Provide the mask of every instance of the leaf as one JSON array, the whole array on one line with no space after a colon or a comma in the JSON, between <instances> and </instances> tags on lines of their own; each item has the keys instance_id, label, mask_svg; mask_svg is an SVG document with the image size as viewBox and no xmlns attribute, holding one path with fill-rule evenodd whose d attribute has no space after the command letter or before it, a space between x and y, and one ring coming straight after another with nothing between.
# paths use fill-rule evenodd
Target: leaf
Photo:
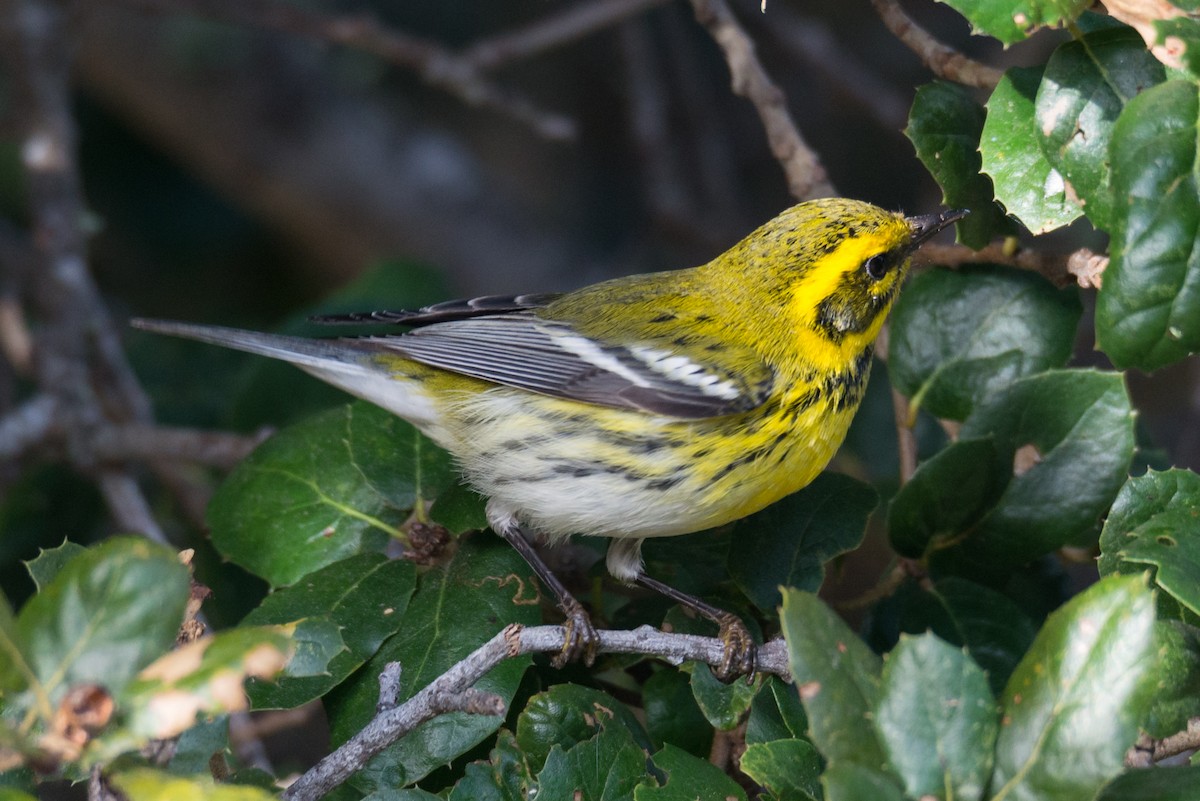
<instances>
[{"instance_id":1,"label":"leaf","mask_svg":"<svg viewBox=\"0 0 1200 801\"><path fill-rule=\"evenodd\" d=\"M875 719L876 728L893 769L901 778L909 797L981 799L991 774L993 750L998 727L998 711L983 671L960 649L947 644L929 633L916 637L902 637L884 667Z\"/></svg>"},{"instance_id":2,"label":"leaf","mask_svg":"<svg viewBox=\"0 0 1200 801\"><path fill-rule=\"evenodd\" d=\"M643 748L650 749L650 740L635 716L622 704L610 695L598 690L571 684L560 684L534 696L526 705L517 722L516 741L523 751L528 762L536 768L542 766L554 746L570 752L576 744L588 741L602 731L611 727L629 732L633 742Z\"/></svg>"},{"instance_id":3,"label":"leaf","mask_svg":"<svg viewBox=\"0 0 1200 801\"><path fill-rule=\"evenodd\" d=\"M808 727L807 720L795 687L774 676L769 676L760 692L755 696L747 723L745 738L748 744L805 737Z\"/></svg>"},{"instance_id":4,"label":"leaf","mask_svg":"<svg viewBox=\"0 0 1200 801\"><path fill-rule=\"evenodd\" d=\"M993 188L987 176L980 174L981 163L978 151L985 113L966 90L954 84L938 81L918 88L914 100L905 134L914 144L918 157L943 189L943 203L950 207L971 209L972 214L956 226L958 241L977 249L987 244L994 236L1013 233L1013 227L993 201Z\"/></svg>"},{"instance_id":5,"label":"leaf","mask_svg":"<svg viewBox=\"0 0 1200 801\"><path fill-rule=\"evenodd\" d=\"M16 640L43 692L55 701L72 685L88 683L101 685L116 696L139 670L174 644L189 593L189 574L172 550L139 538L114 538L75 556L59 570L51 582L22 608L16 623Z\"/></svg>"},{"instance_id":6,"label":"leaf","mask_svg":"<svg viewBox=\"0 0 1200 801\"><path fill-rule=\"evenodd\" d=\"M636 788L648 782L645 754L635 742L628 729L618 726L606 726L591 738L567 748L554 744L537 779L539 792L547 798L576 799L580 801L632 801Z\"/></svg>"},{"instance_id":7,"label":"leaf","mask_svg":"<svg viewBox=\"0 0 1200 801\"><path fill-rule=\"evenodd\" d=\"M1126 103L1144 89L1162 82L1165 76L1162 64L1147 52L1139 36L1127 27L1090 32L1081 39L1065 42L1055 50L1046 66L1035 100L1035 123L1042 136L1041 145L1047 160L1063 176L1067 186L1067 196L1083 209L1094 226L1107 230L1112 228L1113 197L1111 188L1108 149L1114 124Z\"/></svg>"},{"instance_id":8,"label":"leaf","mask_svg":"<svg viewBox=\"0 0 1200 801\"><path fill-rule=\"evenodd\" d=\"M1177 18L1152 21L1155 46L1151 48L1156 58L1168 66L1185 70L1195 76L1200 76L1200 22L1190 17L1177 17Z\"/></svg>"},{"instance_id":9,"label":"leaf","mask_svg":"<svg viewBox=\"0 0 1200 801\"><path fill-rule=\"evenodd\" d=\"M454 479L449 457L404 421L368 403L356 402L321 414L285 429L260 447L232 473L213 498L208 514L214 546L226 557L278 587L295 583L305 575L360 552L381 550L389 535L399 536L398 525L416 505L435 496Z\"/></svg>"},{"instance_id":10,"label":"leaf","mask_svg":"<svg viewBox=\"0 0 1200 801\"><path fill-rule=\"evenodd\" d=\"M1063 546L1090 542L1100 517L1108 510L1126 476L1134 445L1132 408L1121 375L1090 370L1055 370L1018 380L976 410L959 431L964 440L991 436L1001 460L1015 472L996 506L955 545L932 553L931 563L950 573L972 572L991 577Z\"/></svg>"},{"instance_id":11,"label":"leaf","mask_svg":"<svg viewBox=\"0 0 1200 801\"><path fill-rule=\"evenodd\" d=\"M1191 718L1200 717L1200 629L1175 620L1158 620L1155 625L1156 659L1154 702L1149 716L1143 727L1151 737L1162 738L1186 729Z\"/></svg>"},{"instance_id":12,"label":"leaf","mask_svg":"<svg viewBox=\"0 0 1200 801\"><path fill-rule=\"evenodd\" d=\"M456 784L449 797L451 801L527 801L531 795L537 796L536 786L523 753L511 732L503 728L497 737L496 746L492 749L488 762L475 762L466 766L463 779Z\"/></svg>"},{"instance_id":13,"label":"leaf","mask_svg":"<svg viewBox=\"0 0 1200 801\"><path fill-rule=\"evenodd\" d=\"M1051 797L1059 801L1090 801L1104 783L1122 771L1125 750L1132 745L1151 702L1154 607L1153 596L1139 576L1105 578L1050 615L1031 648L1011 678L1002 699L1002 725L996 748L996 764L991 791L1012 801L1034 801Z\"/></svg>"},{"instance_id":14,"label":"leaf","mask_svg":"<svg viewBox=\"0 0 1200 801\"><path fill-rule=\"evenodd\" d=\"M768 612L777 609L781 599L778 587L787 586L816 591L824 580L824 563L861 545L868 518L878 504L878 495L870 485L840 474L825 472L800 491L735 524L732 536L738 547L730 549L727 561L730 573L739 586L759 609Z\"/></svg>"},{"instance_id":15,"label":"leaf","mask_svg":"<svg viewBox=\"0 0 1200 801\"><path fill-rule=\"evenodd\" d=\"M817 801L821 800L820 778L822 759L810 742L798 739L787 739L747 745L739 761L741 771L769 791L780 801Z\"/></svg>"},{"instance_id":16,"label":"leaf","mask_svg":"<svg viewBox=\"0 0 1200 801\"><path fill-rule=\"evenodd\" d=\"M1019 378L1065 365L1070 357L1081 310L1077 291L1057 290L1037 274L990 265L953 270L930 270L913 277L898 300L892 318L889 345L889 374L895 387L910 398L914 409L923 408L939 418L964 420L977 405Z\"/></svg>"},{"instance_id":17,"label":"leaf","mask_svg":"<svg viewBox=\"0 0 1200 801\"><path fill-rule=\"evenodd\" d=\"M668 776L665 785L658 787L643 785L636 788L634 794L635 801L747 801L745 791L720 769L707 760L699 758L671 745L668 745L653 755L654 765Z\"/></svg>"},{"instance_id":18,"label":"leaf","mask_svg":"<svg viewBox=\"0 0 1200 801\"><path fill-rule=\"evenodd\" d=\"M277 797L268 791L255 787L243 785L217 784L209 777L184 778L147 768L122 771L110 777L111 784L130 801L271 801Z\"/></svg>"},{"instance_id":19,"label":"leaf","mask_svg":"<svg viewBox=\"0 0 1200 801\"><path fill-rule=\"evenodd\" d=\"M688 676L675 669L661 669L651 675L642 686L642 705L645 715L646 730L655 747L659 748L669 742L697 756L706 757L709 753L713 739L713 732L693 696Z\"/></svg>"},{"instance_id":20,"label":"leaf","mask_svg":"<svg viewBox=\"0 0 1200 801\"><path fill-rule=\"evenodd\" d=\"M1068 224L1080 216L1079 208L1067 197L1065 180L1046 157L1040 143L1040 134L1035 117L1035 96L1042 78L1042 67L1023 68L1015 67L1007 70L986 104L987 114L979 144L983 170L994 181L996 197L1009 213L1019 219L1031 232L1037 234L1053 230Z\"/></svg>"},{"instance_id":21,"label":"leaf","mask_svg":"<svg viewBox=\"0 0 1200 801\"><path fill-rule=\"evenodd\" d=\"M1132 770L1121 775L1105 786L1095 801L1196 801L1196 789L1200 784L1200 766L1156 766L1151 769Z\"/></svg>"},{"instance_id":22,"label":"leaf","mask_svg":"<svg viewBox=\"0 0 1200 801\"><path fill-rule=\"evenodd\" d=\"M249 706L242 687L245 678L253 677L271 679L282 670L293 648L292 631L284 627L262 626L258 627L239 627L201 638L164 655L140 672L125 694L123 707L130 720L130 728L143 739L165 739L177 736L195 724L198 714L214 715L243 710Z\"/></svg>"},{"instance_id":23,"label":"leaf","mask_svg":"<svg viewBox=\"0 0 1200 801\"><path fill-rule=\"evenodd\" d=\"M825 758L831 762L853 762L872 768L881 768L887 761L871 722L878 699L881 661L816 595L789 589L784 592L781 620L789 651L789 664L808 718L811 739Z\"/></svg>"},{"instance_id":24,"label":"leaf","mask_svg":"<svg viewBox=\"0 0 1200 801\"><path fill-rule=\"evenodd\" d=\"M1110 248L1111 258L1097 302L1096 327L1098 344L1119 368L1157 369L1200 349L1200 187L1196 145L1200 107L1196 83L1172 80L1148 90L1129 101L1115 124L1110 150L1113 194L1124 201L1116 206Z\"/></svg>"},{"instance_id":25,"label":"leaf","mask_svg":"<svg viewBox=\"0 0 1200 801\"><path fill-rule=\"evenodd\" d=\"M1117 573L1141 573L1147 565L1155 567L1155 583L1180 604L1196 614L1200 614L1200 476L1187 470L1174 469L1163 472L1150 471L1144 476L1129 479L1121 490L1105 523L1100 539L1101 555L1099 565L1102 576Z\"/></svg>"},{"instance_id":26,"label":"leaf","mask_svg":"<svg viewBox=\"0 0 1200 801\"><path fill-rule=\"evenodd\" d=\"M339 561L306 576L292 586L276 590L243 619L245 625L281 624L304 618L326 614L340 627L346 648L329 662L325 675L300 678L283 677L273 684L251 683L250 694L253 708L292 708L324 695L374 655L382 643L399 629L416 583L416 570L410 562L388 559L381 554L367 553Z\"/></svg>"},{"instance_id":27,"label":"leaf","mask_svg":"<svg viewBox=\"0 0 1200 801\"><path fill-rule=\"evenodd\" d=\"M998 39L1007 46L1022 40L1039 28L1060 25L1071 21L1092 4L1086 0L995 0L942 0L969 20L975 33L984 33Z\"/></svg>"},{"instance_id":28,"label":"leaf","mask_svg":"<svg viewBox=\"0 0 1200 801\"><path fill-rule=\"evenodd\" d=\"M821 778L825 791L825 801L899 801L905 801L903 792L894 778L879 770L870 768L864 765L846 762L838 762L830 765Z\"/></svg>"},{"instance_id":29,"label":"leaf","mask_svg":"<svg viewBox=\"0 0 1200 801\"><path fill-rule=\"evenodd\" d=\"M331 738L336 745L346 741L374 716L378 697L378 675L386 664L396 660L403 668L400 699L401 703L513 622L528 626L540 621L539 593L529 567L511 547L491 534L464 538L448 558L421 576L399 629L363 667L324 699L331 723ZM378 786L403 786L412 783L464 753L495 732L503 721L497 717L450 713L427 722L377 756L351 781L361 790L371 792ZM473 685L482 692L494 693L509 703L531 659L527 656L504 661Z\"/></svg>"},{"instance_id":30,"label":"leaf","mask_svg":"<svg viewBox=\"0 0 1200 801\"><path fill-rule=\"evenodd\" d=\"M7 599L0 592L0 698L9 692L18 691L37 683L37 678L24 653L16 629L16 622Z\"/></svg>"},{"instance_id":31,"label":"leaf","mask_svg":"<svg viewBox=\"0 0 1200 801\"><path fill-rule=\"evenodd\" d=\"M726 731L732 730L738 726L760 688L761 684L757 682L750 684L744 681L736 681L725 684L716 678L707 664L699 662L690 662L685 664L682 670L691 672L691 686L693 695L700 709L712 727Z\"/></svg>"},{"instance_id":32,"label":"leaf","mask_svg":"<svg viewBox=\"0 0 1200 801\"><path fill-rule=\"evenodd\" d=\"M83 546L64 539L61 545L55 548L47 549L40 549L37 557L24 563L38 591L43 591L68 561L86 550Z\"/></svg>"}]
</instances>

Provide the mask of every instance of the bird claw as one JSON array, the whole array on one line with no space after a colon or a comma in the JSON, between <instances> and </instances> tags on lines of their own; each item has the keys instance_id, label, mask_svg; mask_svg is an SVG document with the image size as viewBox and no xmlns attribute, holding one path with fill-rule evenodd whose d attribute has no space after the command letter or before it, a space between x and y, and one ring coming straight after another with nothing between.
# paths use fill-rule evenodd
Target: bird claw
<instances>
[{"instance_id":1,"label":"bird claw","mask_svg":"<svg viewBox=\"0 0 1200 801\"><path fill-rule=\"evenodd\" d=\"M722 682L727 684L741 676L746 676L747 683L753 682L756 672L756 663L757 645L744 623L736 616L725 611L717 621L719 628L718 637L724 645L724 650L721 663L713 673Z\"/></svg>"},{"instance_id":2,"label":"bird claw","mask_svg":"<svg viewBox=\"0 0 1200 801\"><path fill-rule=\"evenodd\" d=\"M574 603L563 609L566 619L563 625L564 631L564 644L562 649L550 662L555 669L561 669L568 663L582 659L585 665L590 667L594 662L599 648L599 636L587 612L578 601L571 599Z\"/></svg>"}]
</instances>

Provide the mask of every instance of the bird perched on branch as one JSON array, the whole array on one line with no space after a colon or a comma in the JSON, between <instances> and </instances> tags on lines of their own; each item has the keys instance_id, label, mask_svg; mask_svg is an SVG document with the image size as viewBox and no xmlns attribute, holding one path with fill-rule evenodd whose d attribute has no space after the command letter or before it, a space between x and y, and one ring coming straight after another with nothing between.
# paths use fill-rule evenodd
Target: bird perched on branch
<instances>
[{"instance_id":1,"label":"bird perched on branch","mask_svg":"<svg viewBox=\"0 0 1200 801\"><path fill-rule=\"evenodd\" d=\"M805 486L824 468L841 443L864 392L876 338L903 282L913 252L924 240L967 214L960 210L908 218L863 202L832 198L805 202L783 212L711 262L696 268L617 278L564 294L496 296L437 304L416 311L376 312L315 318L325 323L370 322L411 327L408 332L366 337L316 340L167 321L134 320L138 328L212 343L283 360L407 420L454 456L470 484L486 497L490 527L516 547L555 596L567 619L565 645L556 662L595 655L597 636L585 610L543 563L527 537L556 539L575 534L610 537L606 566L616 578L652 588L718 622L726 653L718 674L727 677L753 671L754 642L739 618L645 575L639 549L646 538L690 533L739 519Z\"/></svg>"}]
</instances>

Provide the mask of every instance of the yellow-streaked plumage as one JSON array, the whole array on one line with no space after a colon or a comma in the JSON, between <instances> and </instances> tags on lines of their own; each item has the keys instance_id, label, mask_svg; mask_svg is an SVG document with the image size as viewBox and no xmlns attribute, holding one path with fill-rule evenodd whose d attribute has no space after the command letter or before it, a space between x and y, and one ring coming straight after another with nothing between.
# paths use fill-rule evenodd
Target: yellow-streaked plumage
<instances>
[{"instance_id":1,"label":"yellow-streaked plumage","mask_svg":"<svg viewBox=\"0 0 1200 801\"><path fill-rule=\"evenodd\" d=\"M489 499L488 519L505 537L522 528L549 538L578 534L612 537L608 567L622 581L641 580L641 539L693 532L743 517L805 486L823 469L841 443L865 389L874 342L903 281L914 248L964 212L909 219L859 201L826 198L791 207L706 265L697 268L617 278L562 295L497 297L441 304L415 312L353 314L335 320L394 322L418 327L408 333L355 339L309 340L160 321L136 321L141 328L208 341L290 361L318 377L406 418L455 456L468 480Z\"/></svg>"}]
</instances>

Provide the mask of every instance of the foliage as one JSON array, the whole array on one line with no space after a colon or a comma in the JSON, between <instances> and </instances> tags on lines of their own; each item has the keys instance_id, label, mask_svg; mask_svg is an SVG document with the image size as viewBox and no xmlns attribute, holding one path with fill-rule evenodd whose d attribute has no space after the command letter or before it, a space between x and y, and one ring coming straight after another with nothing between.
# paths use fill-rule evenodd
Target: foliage
<instances>
[{"instance_id":1,"label":"foliage","mask_svg":"<svg viewBox=\"0 0 1200 801\"><path fill-rule=\"evenodd\" d=\"M1142 731L1158 738L1184 729L1200 712L1200 476L1183 469L1140 472L1135 412L1123 369L1156 370L1200 352L1200 57L1200 21L1181 14L1150 27L1187 45L1168 65L1138 31L1065 0L947 0L980 33L1017 47L1035 28L1066 28L1043 64L1010 68L986 99L942 80L917 89L906 133L951 203L974 209L958 236L970 248L1086 223L1110 237L1110 260L1095 298L1094 336L1114 370L1072 361L1086 293L1001 264L929 269L914 276L894 310L886 374L911 411L908 428L948 433L921 437L922 459L903 486L827 473L803 491L725 529L647 545L648 573L741 613L764 635L785 637L793 683L769 675L722 686L704 664L667 665L634 656L602 655L596 665L553 670L544 656L508 659L475 685L506 703L506 715L452 713L432 719L383 751L331 797L339 799L561 799L832 801L866 799L1166 799L1194 797L1200 766L1126 770L1125 755ZM47 550L26 565L36 591L18 610L0 596L0 766L79 780L98 764L127 798L278 798L274 780L245 769L229 744L228 716L322 701L335 748L376 716L385 665L400 663L402 703L509 624L539 624L545 603L525 562L481 526L483 500L457 481L451 459L401 420L363 402L341 402L280 430L222 482L207 511L215 555L263 581L270 590L237 624L176 648L192 594L188 570L170 549L131 537ZM893 551L891 579L860 598L866 619L857 633L816 592L870 530ZM710 635L713 630L657 602L595 577L585 597L603 627L651 625ZM1099 554L1099 580L1072 598L1060 556ZM227 403L230 418L254 419L265 378L252 376ZM276 389L280 416L311 408L311 395ZM745 744L735 768L708 759L730 737ZM0 798L25 798L32 774L17 771ZM180 738L172 756L148 757L154 740ZM872 398L889 394L877 371ZM894 436L888 419L875 440Z\"/></svg>"}]
</instances>

